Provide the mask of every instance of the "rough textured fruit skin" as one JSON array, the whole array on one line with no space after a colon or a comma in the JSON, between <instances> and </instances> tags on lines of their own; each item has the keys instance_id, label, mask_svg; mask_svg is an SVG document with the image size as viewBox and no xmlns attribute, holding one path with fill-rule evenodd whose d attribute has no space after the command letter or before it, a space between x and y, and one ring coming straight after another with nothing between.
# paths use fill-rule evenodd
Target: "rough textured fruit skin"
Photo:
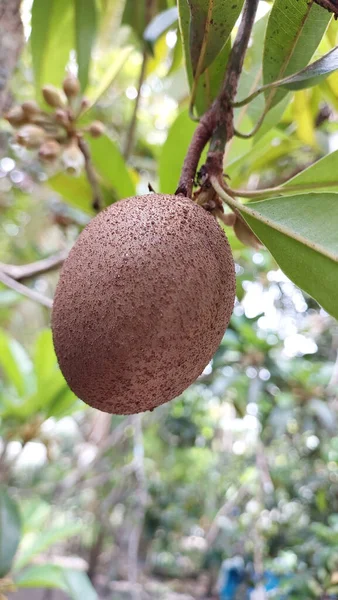
<instances>
[{"instance_id":1,"label":"rough textured fruit skin","mask_svg":"<svg viewBox=\"0 0 338 600\"><path fill-rule=\"evenodd\" d=\"M120 201L102 212L83 230L64 265L57 288L52 315L52 324L54 344L60 367L69 385L76 395L90 405L106 412L117 414L132 414L151 409L172 399L182 393L201 373L217 349L227 326L233 309L235 294L235 278L234 263L228 241L213 216L187 198L176 196L149 194Z\"/></svg>"}]
</instances>

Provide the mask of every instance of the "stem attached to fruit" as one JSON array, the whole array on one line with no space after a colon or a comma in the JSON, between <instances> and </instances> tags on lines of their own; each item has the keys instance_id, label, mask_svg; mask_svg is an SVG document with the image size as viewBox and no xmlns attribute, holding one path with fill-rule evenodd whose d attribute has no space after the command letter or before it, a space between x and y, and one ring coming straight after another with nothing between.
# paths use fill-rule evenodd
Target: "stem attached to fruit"
<instances>
[{"instance_id":1,"label":"stem attached to fruit","mask_svg":"<svg viewBox=\"0 0 338 600\"><path fill-rule=\"evenodd\" d=\"M249 43L251 33L254 23L259 0L246 0L241 21L229 59L222 88L220 93L211 106L201 119L193 137L184 162L178 188L176 192L191 197L193 184L201 154L208 141L211 140L206 166L207 174L221 174L223 170L223 157L226 144L234 135L232 103L237 92L239 78L242 71L245 54Z\"/></svg>"}]
</instances>

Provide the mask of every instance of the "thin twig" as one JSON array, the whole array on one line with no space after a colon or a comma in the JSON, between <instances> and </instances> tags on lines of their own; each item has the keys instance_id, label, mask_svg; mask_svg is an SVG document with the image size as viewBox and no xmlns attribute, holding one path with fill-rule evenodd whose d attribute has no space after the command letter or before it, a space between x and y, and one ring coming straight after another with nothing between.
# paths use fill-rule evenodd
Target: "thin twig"
<instances>
[{"instance_id":1,"label":"thin twig","mask_svg":"<svg viewBox=\"0 0 338 600\"><path fill-rule=\"evenodd\" d=\"M124 151L124 157L127 161L133 149L136 130L137 118L138 112L141 96L141 91L142 87L145 77L148 58L148 54L146 48L144 48L143 52L141 68L138 83L137 90L137 94L134 105L132 116L128 129L126 136L126 139Z\"/></svg>"},{"instance_id":2,"label":"thin twig","mask_svg":"<svg viewBox=\"0 0 338 600\"><path fill-rule=\"evenodd\" d=\"M106 452L112 447L120 443L124 437L127 428L131 422L131 417L126 417L120 424L116 426L99 447L95 456L91 463L84 465L77 469L76 474L71 474L67 477L64 480L58 489L58 494L59 494L72 488L73 489L86 479L89 471L95 467Z\"/></svg>"},{"instance_id":3,"label":"thin twig","mask_svg":"<svg viewBox=\"0 0 338 600\"><path fill-rule=\"evenodd\" d=\"M196 129L186 156L182 170L178 188L176 192L191 197L194 179L202 151L211 137L211 144L208 159L208 169L218 172L222 170L223 155L226 143L233 137L233 109L231 105L235 97L246 51L254 23L259 0L246 0L241 22L227 65L222 90L209 109L202 117Z\"/></svg>"},{"instance_id":4,"label":"thin twig","mask_svg":"<svg viewBox=\"0 0 338 600\"><path fill-rule=\"evenodd\" d=\"M128 160L133 148L137 122L137 118L141 94L142 86L145 78L148 59L148 52L146 47L144 46L140 73L137 88L137 95L135 99L134 107L132 116L129 127L127 132L124 153L123 152L125 160ZM145 6L145 27L149 24L154 15L157 4L155 0L144 0Z\"/></svg>"},{"instance_id":5,"label":"thin twig","mask_svg":"<svg viewBox=\"0 0 338 600\"><path fill-rule=\"evenodd\" d=\"M102 197L100 187L98 182L98 178L91 159L90 151L86 142L81 135L77 135L77 139L79 148L84 156L85 162L85 169L88 181L92 189L93 196L92 201L92 206L95 211L100 211L103 207Z\"/></svg>"},{"instance_id":6,"label":"thin twig","mask_svg":"<svg viewBox=\"0 0 338 600\"><path fill-rule=\"evenodd\" d=\"M61 266L68 256L68 252L66 250L52 256L35 262L23 265L15 265L0 263L0 271L6 274L14 280L19 281L37 276L48 272Z\"/></svg>"},{"instance_id":7,"label":"thin twig","mask_svg":"<svg viewBox=\"0 0 338 600\"><path fill-rule=\"evenodd\" d=\"M245 56L248 46L257 11L259 0L246 0L241 21L229 59L225 77L221 93L218 99L220 117L211 139L209 156L213 157L217 152L217 162L222 164L225 145L233 137L233 113L232 104L237 92L239 80L242 70Z\"/></svg>"},{"instance_id":8,"label":"thin twig","mask_svg":"<svg viewBox=\"0 0 338 600\"><path fill-rule=\"evenodd\" d=\"M138 414L133 416L134 434L134 461L136 465L135 472L137 480L137 492L134 497L138 500L135 512L135 523L130 534L128 548L128 558L129 562L128 574L130 583L137 584L138 574L138 561L139 549L144 522L146 506L148 497L144 462L144 446L142 428L142 415ZM139 595L136 586L133 595L133 600L139 600Z\"/></svg>"},{"instance_id":9,"label":"thin twig","mask_svg":"<svg viewBox=\"0 0 338 600\"><path fill-rule=\"evenodd\" d=\"M23 295L34 301L39 303L46 307L51 309L53 305L53 301L49 298L30 288L20 283L5 273L0 271L0 282L22 295Z\"/></svg>"},{"instance_id":10,"label":"thin twig","mask_svg":"<svg viewBox=\"0 0 338 600\"><path fill-rule=\"evenodd\" d=\"M208 549L212 548L212 547L215 542L220 529L220 522L222 516L230 516L233 510L245 499L249 492L247 485L242 485L230 498L226 500L222 506L218 511L212 522L206 535L206 541Z\"/></svg>"}]
</instances>

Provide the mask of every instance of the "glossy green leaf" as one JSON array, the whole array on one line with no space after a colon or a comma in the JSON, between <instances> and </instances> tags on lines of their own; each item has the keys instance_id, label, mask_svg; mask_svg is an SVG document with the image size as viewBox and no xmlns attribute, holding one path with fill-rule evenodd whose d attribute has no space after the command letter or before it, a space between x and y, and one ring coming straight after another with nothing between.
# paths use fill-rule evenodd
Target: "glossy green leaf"
<instances>
[{"instance_id":1,"label":"glossy green leaf","mask_svg":"<svg viewBox=\"0 0 338 600\"><path fill-rule=\"evenodd\" d=\"M295 74L281 80L279 86L291 90L299 90L317 85L321 81L330 75L330 74L338 69L338 48L335 48L319 59Z\"/></svg>"},{"instance_id":2,"label":"glossy green leaf","mask_svg":"<svg viewBox=\"0 0 338 600\"><path fill-rule=\"evenodd\" d=\"M29 567L25 569L14 577L14 583L19 588L52 588L61 589L67 592L67 585L64 580L62 568L56 565L48 564L40 565Z\"/></svg>"},{"instance_id":3,"label":"glossy green leaf","mask_svg":"<svg viewBox=\"0 0 338 600\"><path fill-rule=\"evenodd\" d=\"M275 0L271 10L266 33L263 63L263 84L268 84L300 71L308 63L318 46L324 34L331 17L329 13L316 4L305 0ZM272 89L265 92L266 102L271 108L281 101L288 91L281 89Z\"/></svg>"},{"instance_id":4,"label":"glossy green leaf","mask_svg":"<svg viewBox=\"0 0 338 600\"><path fill-rule=\"evenodd\" d=\"M184 110L178 116L170 128L167 139L163 146L159 159L159 170L160 190L165 193L173 194L177 188L184 159L192 137L196 128L196 123L189 118L188 110Z\"/></svg>"},{"instance_id":5,"label":"glossy green leaf","mask_svg":"<svg viewBox=\"0 0 338 600\"><path fill-rule=\"evenodd\" d=\"M86 573L79 571L68 569L64 569L63 574L64 580L66 584L67 590L72 600L98 600L98 596L88 577Z\"/></svg>"},{"instance_id":6,"label":"glossy green leaf","mask_svg":"<svg viewBox=\"0 0 338 600\"><path fill-rule=\"evenodd\" d=\"M193 75L200 76L208 66L210 66L224 46L230 36L232 30L240 14L243 4L243 0L188 0L190 11L190 53Z\"/></svg>"},{"instance_id":7,"label":"glossy green leaf","mask_svg":"<svg viewBox=\"0 0 338 600\"><path fill-rule=\"evenodd\" d=\"M155 16L146 28L144 32L144 39L148 44L151 49L152 49L156 41L171 27L175 25L178 19L178 12L177 7L171 7Z\"/></svg>"},{"instance_id":8,"label":"glossy green leaf","mask_svg":"<svg viewBox=\"0 0 338 600\"><path fill-rule=\"evenodd\" d=\"M6 376L11 384L16 388L18 395L22 395L31 389L31 383L32 365L30 360L23 347L15 340L8 335L2 330L0 330L0 368Z\"/></svg>"},{"instance_id":9,"label":"glossy green leaf","mask_svg":"<svg viewBox=\"0 0 338 600\"><path fill-rule=\"evenodd\" d=\"M21 536L21 520L17 504L11 499L5 487L0 485L0 578L4 577L10 570L12 565L12 562L16 553Z\"/></svg>"},{"instance_id":10,"label":"glossy green leaf","mask_svg":"<svg viewBox=\"0 0 338 600\"><path fill-rule=\"evenodd\" d=\"M195 100L194 104L198 115L204 114L218 94L222 84L231 47L231 40L229 39L225 44L223 48L213 62L202 74L198 79L195 92ZM190 88L193 89L194 83L190 54L189 43L189 38L190 18L189 7L186 0L179 0L179 15L180 33L184 51L187 76Z\"/></svg>"},{"instance_id":11,"label":"glossy green leaf","mask_svg":"<svg viewBox=\"0 0 338 600\"><path fill-rule=\"evenodd\" d=\"M78 534L82 531L83 527L81 523L68 523L70 524L60 527L55 526L41 532L37 532L32 541L28 540L28 543L23 546L15 561L14 568L16 572L24 567L36 556L50 548L54 544L72 537Z\"/></svg>"},{"instance_id":12,"label":"glossy green leaf","mask_svg":"<svg viewBox=\"0 0 338 600\"><path fill-rule=\"evenodd\" d=\"M60 87L65 74L65 68L69 58L71 49L74 47L74 8L73 3L68 0L34 0L32 8L32 19L31 44L34 75L37 95L40 96L41 88L44 84L52 84Z\"/></svg>"},{"instance_id":13,"label":"glossy green leaf","mask_svg":"<svg viewBox=\"0 0 338 600\"><path fill-rule=\"evenodd\" d=\"M120 199L135 195L135 187L125 162L116 143L107 135L102 135L101 137L94 139L88 136L86 138L90 148L92 161L98 173L107 187L112 188L116 194L117 198Z\"/></svg>"},{"instance_id":14,"label":"glossy green leaf","mask_svg":"<svg viewBox=\"0 0 338 600\"><path fill-rule=\"evenodd\" d=\"M285 188L297 186L305 186L309 189L313 190L318 189L318 191L338 191L338 172L337 168L338 162L338 150L336 150L316 162L306 169L302 171L291 179L284 183L283 187Z\"/></svg>"},{"instance_id":15,"label":"glossy green leaf","mask_svg":"<svg viewBox=\"0 0 338 600\"><path fill-rule=\"evenodd\" d=\"M78 67L78 76L81 84L82 92L86 89L88 82L90 65L92 50L96 35L97 23L97 15L96 0L75 0L75 31L76 47Z\"/></svg>"},{"instance_id":16,"label":"glossy green leaf","mask_svg":"<svg viewBox=\"0 0 338 600\"><path fill-rule=\"evenodd\" d=\"M242 214L253 231L270 251L281 268L290 279L319 302L327 312L338 319L338 306L337 302L338 286L338 238L337 234L338 210L338 194L328 193L307 194L273 199L243 205Z\"/></svg>"}]
</instances>

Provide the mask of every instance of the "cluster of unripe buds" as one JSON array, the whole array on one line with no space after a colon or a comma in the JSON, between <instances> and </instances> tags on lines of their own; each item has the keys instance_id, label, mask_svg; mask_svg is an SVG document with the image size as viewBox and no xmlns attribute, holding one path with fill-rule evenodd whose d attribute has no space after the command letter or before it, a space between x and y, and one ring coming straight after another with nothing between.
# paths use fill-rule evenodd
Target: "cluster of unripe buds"
<instances>
[{"instance_id":1,"label":"cluster of unripe buds","mask_svg":"<svg viewBox=\"0 0 338 600\"><path fill-rule=\"evenodd\" d=\"M74 75L67 75L63 82L62 90L48 84L42 88L42 94L45 102L53 111L45 111L34 101L26 101L21 104L10 109L6 116L7 121L16 129L15 142L28 149L37 150L39 159L44 163L52 164L58 161L64 170L70 174L79 175L85 164L85 160L79 140L86 131L94 138L100 137L104 132L105 128L101 121L94 121L87 126L79 126L78 120L89 107L89 100L81 95L80 84L79 80Z\"/></svg>"}]
</instances>

